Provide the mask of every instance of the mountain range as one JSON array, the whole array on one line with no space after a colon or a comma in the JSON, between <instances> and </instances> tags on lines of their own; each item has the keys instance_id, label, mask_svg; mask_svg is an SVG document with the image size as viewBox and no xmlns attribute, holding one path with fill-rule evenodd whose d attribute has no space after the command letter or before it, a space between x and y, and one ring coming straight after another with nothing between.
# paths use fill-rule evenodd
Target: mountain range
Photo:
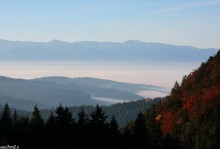
<instances>
[{"instance_id":1,"label":"mountain range","mask_svg":"<svg viewBox=\"0 0 220 149\"><path fill-rule=\"evenodd\" d=\"M150 90L165 93L167 93L166 89L157 86L141 84L124 83L108 80L93 78L77 78L55 77L50 77L38 78L29 80L21 79L15 79L1 76L0 79L0 104L4 105L6 102L12 107L25 110L32 110L36 104L41 108L50 108L55 107L61 103L64 105L72 106L81 105L94 105L98 103L102 105L110 105L114 103L139 100L145 98L136 93L143 90Z\"/></svg>"},{"instance_id":2,"label":"mountain range","mask_svg":"<svg viewBox=\"0 0 220 149\"><path fill-rule=\"evenodd\" d=\"M160 43L144 42L132 40L120 43L112 42L105 42L87 41L75 42L71 43L57 40L55 40L48 42L28 42L16 41L0 40L0 61L64 61L121 61L131 62L133 61L158 62L201 62L206 60L210 56L217 52L217 49L212 48L206 49L200 49L195 47L189 46L180 46L164 44Z\"/></svg>"}]
</instances>

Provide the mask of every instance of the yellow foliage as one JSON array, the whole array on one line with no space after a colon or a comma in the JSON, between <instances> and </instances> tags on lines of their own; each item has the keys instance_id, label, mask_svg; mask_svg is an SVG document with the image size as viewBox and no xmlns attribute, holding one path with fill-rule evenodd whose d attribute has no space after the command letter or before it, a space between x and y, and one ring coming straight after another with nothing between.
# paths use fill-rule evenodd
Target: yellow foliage
<instances>
[{"instance_id":1,"label":"yellow foliage","mask_svg":"<svg viewBox=\"0 0 220 149\"><path fill-rule=\"evenodd\" d=\"M162 115L160 113L158 116L157 115L155 119L158 121L160 121L162 117Z\"/></svg>"}]
</instances>

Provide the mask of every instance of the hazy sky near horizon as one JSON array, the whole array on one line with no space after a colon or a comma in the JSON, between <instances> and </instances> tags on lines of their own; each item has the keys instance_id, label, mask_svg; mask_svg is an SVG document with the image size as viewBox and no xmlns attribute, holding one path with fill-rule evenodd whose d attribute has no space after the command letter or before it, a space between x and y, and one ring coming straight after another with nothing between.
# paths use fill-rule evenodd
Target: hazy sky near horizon
<instances>
[{"instance_id":1,"label":"hazy sky near horizon","mask_svg":"<svg viewBox=\"0 0 220 149\"><path fill-rule=\"evenodd\" d=\"M170 1L160 0L151 1L149 0L62 0L58 1L50 0L19 0L15 1L9 0L0 0L0 39L27 41L41 41L46 42L55 39L72 42L77 41L82 41L86 40L93 41L109 41L120 42L128 40L139 40L149 42L157 42L180 45L190 45L202 48L206 48L211 47L216 48L220 48L220 8L220 0L186 0L182 1L178 0L168 0Z\"/></svg>"}]
</instances>

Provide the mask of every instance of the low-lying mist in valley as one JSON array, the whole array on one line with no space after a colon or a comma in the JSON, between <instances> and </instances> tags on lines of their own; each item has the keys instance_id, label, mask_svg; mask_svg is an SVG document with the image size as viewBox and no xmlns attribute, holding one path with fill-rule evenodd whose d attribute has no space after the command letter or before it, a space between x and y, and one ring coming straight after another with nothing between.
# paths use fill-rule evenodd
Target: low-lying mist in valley
<instances>
[{"instance_id":1,"label":"low-lying mist in valley","mask_svg":"<svg viewBox=\"0 0 220 149\"><path fill-rule=\"evenodd\" d=\"M0 62L0 75L15 78L31 79L48 76L63 76L72 78L77 77L91 77L111 80L123 82L134 83L149 84L164 87L169 90L173 86L175 81L182 81L182 76L186 75L192 71L192 70L200 65L200 63L169 63L165 64L155 63L128 63L122 62L124 63L102 62L82 62L78 61L60 62L15 62Z\"/></svg>"}]
</instances>

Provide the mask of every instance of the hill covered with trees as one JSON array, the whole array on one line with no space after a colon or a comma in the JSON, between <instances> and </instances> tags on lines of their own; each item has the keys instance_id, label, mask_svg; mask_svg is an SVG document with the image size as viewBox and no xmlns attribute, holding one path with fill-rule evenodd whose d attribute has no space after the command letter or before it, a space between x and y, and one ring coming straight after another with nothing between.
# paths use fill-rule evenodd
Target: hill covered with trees
<instances>
[{"instance_id":1,"label":"hill covered with trees","mask_svg":"<svg viewBox=\"0 0 220 149\"><path fill-rule=\"evenodd\" d=\"M123 127L129 122L135 120L139 112L145 112L146 109L151 107L151 106L160 102L161 100L161 98L157 98L153 99L148 99L135 101L120 103L114 104L110 106L101 106L102 108L105 112L108 117L107 116L107 120L110 120L111 116L114 115L118 123L119 127ZM44 119L46 119L49 117L50 113L55 111L55 109L43 109L42 111L41 109L41 114ZM81 107L82 106L71 106L69 108L75 118L77 119L77 113L80 111ZM95 106L83 106L86 113L88 113L92 112L95 108ZM28 117L31 117L31 113L26 113L30 116ZM20 113L24 115L25 114L22 110L22 113Z\"/></svg>"},{"instance_id":2,"label":"hill covered with trees","mask_svg":"<svg viewBox=\"0 0 220 149\"><path fill-rule=\"evenodd\" d=\"M144 112L147 107L148 109L151 105L156 104L160 102L161 98L157 98L153 99L149 99L134 101L127 102L114 104L110 106L101 106L104 111L105 111L107 116L107 120L110 120L111 116L114 115L118 122L119 127L124 127L129 121L133 121L135 119L139 112ZM44 120L47 120L51 113L55 113L55 108L51 109L41 109L40 112L41 115ZM82 106L70 106L72 107L68 107L72 114L75 119L77 119L77 114L80 110ZM32 112L18 109L16 109L18 114L18 115L27 117L30 119L32 116ZM95 106L91 105L85 105L83 106L86 113L88 113L92 112L95 108ZM3 108L0 104L0 114L3 110ZM16 110L12 107L10 108L12 113Z\"/></svg>"},{"instance_id":3,"label":"hill covered with trees","mask_svg":"<svg viewBox=\"0 0 220 149\"><path fill-rule=\"evenodd\" d=\"M141 144L146 146L149 148L184 149L220 149L220 51L213 57L211 56L206 62L202 63L200 67L188 75L183 77L181 84L176 82L169 96L165 97L159 104L151 106L144 114L140 113L135 121L130 122L121 130L122 134L127 134L125 136L129 146L137 146Z\"/></svg>"},{"instance_id":4,"label":"hill covered with trees","mask_svg":"<svg viewBox=\"0 0 220 149\"><path fill-rule=\"evenodd\" d=\"M18 109L31 111L36 104L37 104L39 108L52 108L56 107L60 103L67 106L84 105L96 105L97 103L101 105L111 105L115 103L126 101L134 101L143 99L144 97L137 95L137 92L145 90L166 93L165 89L161 87L149 85L141 84L137 84L118 82L109 80L93 78L77 78L55 77L47 77L29 80L21 79L17 79L0 76L0 104L3 105L7 102L11 107ZM16 104L19 102L21 104Z\"/></svg>"},{"instance_id":5,"label":"hill covered with trees","mask_svg":"<svg viewBox=\"0 0 220 149\"><path fill-rule=\"evenodd\" d=\"M208 148L206 149L215 148L220 148L220 83L220 50L214 57L210 57L205 63L202 63L200 67L193 72L188 75L189 76L184 76L181 85L177 81L169 96L164 99L162 103L158 105L157 111L157 115L156 119L160 122L162 131L164 136L170 135L180 140L185 148Z\"/></svg>"}]
</instances>

